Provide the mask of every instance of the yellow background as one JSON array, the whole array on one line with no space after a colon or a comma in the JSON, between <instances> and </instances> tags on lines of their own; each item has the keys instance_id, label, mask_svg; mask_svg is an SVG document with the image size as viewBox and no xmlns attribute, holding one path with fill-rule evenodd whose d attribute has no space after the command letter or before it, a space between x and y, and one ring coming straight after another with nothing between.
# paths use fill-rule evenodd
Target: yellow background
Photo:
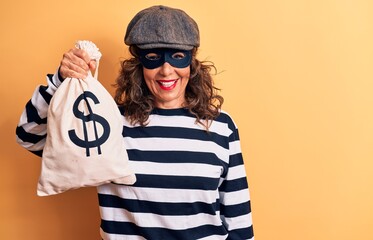
<instances>
[{"instance_id":1,"label":"yellow background","mask_svg":"<svg viewBox=\"0 0 373 240\"><path fill-rule=\"evenodd\" d=\"M122 40L127 23L140 10L151 5L162 4L184 9L199 23L201 34L200 60L213 60L220 73L214 78L226 101L223 108L232 115L239 127L251 191L254 228L256 240L373 240L373 24L373 0L261 0L213 1L209 0L171 1L126 1L122 0L88 1L67 0L63 1L24 0L20 1L1 1L0 6L0 64L1 70L0 107L1 111L0 124L0 179L0 239L13 240L70 240L99 239L99 216L95 188L80 189L49 197L36 197L36 185L40 171L40 160L15 144L15 127L25 104L38 84L45 84L45 73L54 73L64 53L73 46L76 40L85 39L95 42L103 53L99 78L112 94L112 84L118 72L118 62L129 54Z\"/></svg>"}]
</instances>

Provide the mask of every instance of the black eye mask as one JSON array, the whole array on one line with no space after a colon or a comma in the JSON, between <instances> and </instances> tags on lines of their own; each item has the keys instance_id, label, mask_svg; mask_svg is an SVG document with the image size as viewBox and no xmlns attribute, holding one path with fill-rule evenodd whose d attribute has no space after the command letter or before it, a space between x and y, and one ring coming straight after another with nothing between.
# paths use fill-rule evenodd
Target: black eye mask
<instances>
[{"instance_id":1,"label":"black eye mask","mask_svg":"<svg viewBox=\"0 0 373 240\"><path fill-rule=\"evenodd\" d=\"M167 62L171 65L176 68L185 68L191 64L192 56L192 50L188 51L175 49L159 48L153 49L140 49L139 54L139 59L143 66L148 69L153 69L157 68L161 66L166 62Z\"/></svg>"}]
</instances>

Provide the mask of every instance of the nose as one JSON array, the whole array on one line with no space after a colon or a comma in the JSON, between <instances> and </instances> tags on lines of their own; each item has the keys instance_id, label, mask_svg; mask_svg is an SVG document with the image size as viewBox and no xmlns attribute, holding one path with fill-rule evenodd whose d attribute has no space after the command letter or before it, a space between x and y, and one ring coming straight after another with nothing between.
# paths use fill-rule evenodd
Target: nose
<instances>
[{"instance_id":1,"label":"nose","mask_svg":"<svg viewBox=\"0 0 373 240\"><path fill-rule=\"evenodd\" d=\"M170 75L174 70L173 66L171 65L167 62L165 62L160 68L160 72L159 70L160 74L161 74L165 76Z\"/></svg>"}]
</instances>

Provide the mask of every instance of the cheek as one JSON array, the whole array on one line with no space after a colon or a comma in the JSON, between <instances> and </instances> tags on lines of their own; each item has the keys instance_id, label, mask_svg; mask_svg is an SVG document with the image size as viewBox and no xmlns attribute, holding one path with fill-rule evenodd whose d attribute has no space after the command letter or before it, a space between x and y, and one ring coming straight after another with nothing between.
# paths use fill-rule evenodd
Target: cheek
<instances>
[{"instance_id":1,"label":"cheek","mask_svg":"<svg viewBox=\"0 0 373 240\"><path fill-rule=\"evenodd\" d=\"M147 69L143 68L143 76L146 81L148 81L148 80L150 77L150 71Z\"/></svg>"},{"instance_id":2,"label":"cheek","mask_svg":"<svg viewBox=\"0 0 373 240\"><path fill-rule=\"evenodd\" d=\"M150 85L155 83L154 82L155 73L153 73L153 71L148 69L144 69L143 71L143 75L145 82L149 89L150 87Z\"/></svg>"},{"instance_id":3,"label":"cheek","mask_svg":"<svg viewBox=\"0 0 373 240\"><path fill-rule=\"evenodd\" d=\"M189 79L190 75L190 67L186 67L188 68L181 69L178 71L178 75L183 78L185 79Z\"/></svg>"}]
</instances>

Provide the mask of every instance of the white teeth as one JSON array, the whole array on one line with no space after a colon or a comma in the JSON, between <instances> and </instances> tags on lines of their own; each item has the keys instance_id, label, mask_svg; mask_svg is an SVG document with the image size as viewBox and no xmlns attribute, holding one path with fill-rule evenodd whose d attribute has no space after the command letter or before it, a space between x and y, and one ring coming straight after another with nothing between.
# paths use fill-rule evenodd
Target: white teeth
<instances>
[{"instance_id":1,"label":"white teeth","mask_svg":"<svg viewBox=\"0 0 373 240\"><path fill-rule=\"evenodd\" d=\"M172 81L166 82L160 81L160 84L165 87L170 87L177 81Z\"/></svg>"}]
</instances>

